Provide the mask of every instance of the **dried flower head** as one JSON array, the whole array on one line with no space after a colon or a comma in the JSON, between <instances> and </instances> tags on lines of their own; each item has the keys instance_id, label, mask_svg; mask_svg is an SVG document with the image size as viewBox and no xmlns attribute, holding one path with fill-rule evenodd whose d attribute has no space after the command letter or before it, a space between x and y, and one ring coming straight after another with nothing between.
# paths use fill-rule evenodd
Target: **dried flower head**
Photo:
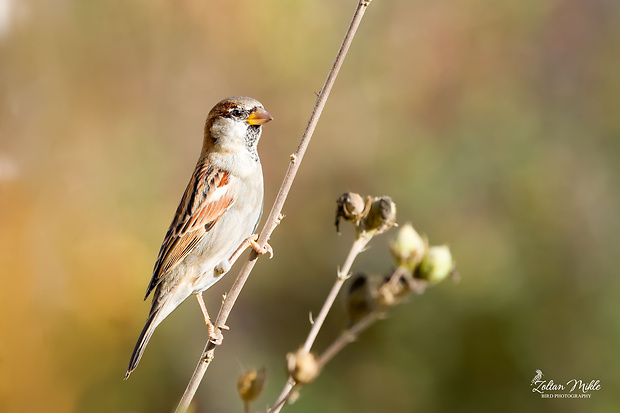
<instances>
[{"instance_id":1,"label":"dried flower head","mask_svg":"<svg viewBox=\"0 0 620 413\"><path fill-rule=\"evenodd\" d=\"M378 279L375 277L370 277L362 273L355 275L349 286L345 296L345 308L350 326L360 320L371 312L377 307L378 285Z\"/></svg>"},{"instance_id":2,"label":"dried flower head","mask_svg":"<svg viewBox=\"0 0 620 413\"><path fill-rule=\"evenodd\" d=\"M304 385L310 383L318 376L320 369L315 355L311 353L303 351L303 349L299 349L296 353L287 353L287 367L289 373L297 383Z\"/></svg>"},{"instance_id":3,"label":"dried flower head","mask_svg":"<svg viewBox=\"0 0 620 413\"><path fill-rule=\"evenodd\" d=\"M396 206L390 197L385 196L383 197L375 197L370 206L370 208L366 216L364 217L362 222L363 230L368 232L373 231L378 235L386 231L395 225L396 217Z\"/></svg>"},{"instance_id":4,"label":"dried flower head","mask_svg":"<svg viewBox=\"0 0 620 413\"><path fill-rule=\"evenodd\" d=\"M254 369L248 371L241 375L238 380L237 385L238 392L242 400L246 402L250 402L258 397L262 391L266 380L266 371L264 367L257 371Z\"/></svg>"},{"instance_id":5,"label":"dried flower head","mask_svg":"<svg viewBox=\"0 0 620 413\"><path fill-rule=\"evenodd\" d=\"M335 223L338 233L339 231L339 227L340 219L353 222L357 226L366 213L365 208L365 203L362 197L356 193L347 192L341 195L337 200L336 218Z\"/></svg>"},{"instance_id":6,"label":"dried flower head","mask_svg":"<svg viewBox=\"0 0 620 413\"><path fill-rule=\"evenodd\" d=\"M383 307L390 307L399 303L402 297L409 292L408 284L404 277L401 276L396 279L391 279L397 275L393 274L392 276L386 276L378 290L378 302Z\"/></svg>"}]
</instances>

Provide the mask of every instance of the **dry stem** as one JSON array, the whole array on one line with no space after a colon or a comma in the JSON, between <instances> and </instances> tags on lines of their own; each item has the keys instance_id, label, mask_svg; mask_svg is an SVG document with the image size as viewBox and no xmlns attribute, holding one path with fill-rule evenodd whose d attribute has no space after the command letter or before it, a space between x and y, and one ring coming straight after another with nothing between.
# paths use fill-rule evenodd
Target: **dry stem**
<instances>
[{"instance_id":1,"label":"dry stem","mask_svg":"<svg viewBox=\"0 0 620 413\"><path fill-rule=\"evenodd\" d=\"M319 314L315 320L310 332L302 348L306 352L310 352L312 346L324 322L326 317L332 306L338 294L344 283L349 277L350 270L354 261L359 254L364 251L365 247L372 237L372 236L366 233L363 233L355 240L342 268L338 273L337 279L332 288Z\"/></svg>"},{"instance_id":2,"label":"dry stem","mask_svg":"<svg viewBox=\"0 0 620 413\"><path fill-rule=\"evenodd\" d=\"M355 341L361 332L365 330L381 317L381 310L377 309L367 315L347 330L342 333L318 358L317 361L321 369L339 352L347 345Z\"/></svg>"},{"instance_id":3,"label":"dry stem","mask_svg":"<svg viewBox=\"0 0 620 413\"><path fill-rule=\"evenodd\" d=\"M338 270L337 278L321 309L319 314L315 320L301 351L310 352L316 338L343 285L345 281L349 278L352 265L358 255L363 252L366 246L372 237L372 234L363 231L355 240L346 258L342 268ZM278 413L291 394L293 389L296 385L292 377L289 377L286 384L273 407L269 411L269 413Z\"/></svg>"},{"instance_id":4,"label":"dry stem","mask_svg":"<svg viewBox=\"0 0 620 413\"><path fill-rule=\"evenodd\" d=\"M286 199L306 150L342 64L366 9L371 0L360 0L335 60L317 100L314 108L296 151L291 157L291 162L273 206L257 242L262 247L266 244L277 224ZM207 369L214 356L216 345L209 341L206 345L199 362L176 410L177 413L182 413L186 412ZM225 325L232 308L256 262L258 255L255 251L252 251L248 260L241 270L223 303L217 318L215 325L219 327Z\"/></svg>"}]
</instances>

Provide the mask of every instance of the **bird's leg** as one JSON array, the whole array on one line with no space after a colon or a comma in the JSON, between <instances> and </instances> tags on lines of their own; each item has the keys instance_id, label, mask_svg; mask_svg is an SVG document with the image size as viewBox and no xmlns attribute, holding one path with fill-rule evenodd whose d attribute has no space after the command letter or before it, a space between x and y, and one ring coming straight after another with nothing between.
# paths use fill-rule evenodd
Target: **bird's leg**
<instances>
[{"instance_id":1,"label":"bird's leg","mask_svg":"<svg viewBox=\"0 0 620 413\"><path fill-rule=\"evenodd\" d=\"M210 341L217 345L221 344L223 340L223 336L220 328L216 327L212 322L209 315L201 293L197 293L199 294L195 294L203 314L206 326L207 326L209 338Z\"/></svg>"}]
</instances>

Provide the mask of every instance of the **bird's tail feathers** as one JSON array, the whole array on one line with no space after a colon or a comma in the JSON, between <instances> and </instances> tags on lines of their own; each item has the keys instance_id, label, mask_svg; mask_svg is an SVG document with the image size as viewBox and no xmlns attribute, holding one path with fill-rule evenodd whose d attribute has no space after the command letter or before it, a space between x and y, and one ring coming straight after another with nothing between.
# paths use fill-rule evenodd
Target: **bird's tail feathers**
<instances>
[{"instance_id":1,"label":"bird's tail feathers","mask_svg":"<svg viewBox=\"0 0 620 413\"><path fill-rule=\"evenodd\" d=\"M155 310L150 312L149 316L136 344L123 380L128 379L132 371L136 368L140 361L146 347L155 329L167 315L162 313L162 307L160 307Z\"/></svg>"}]
</instances>

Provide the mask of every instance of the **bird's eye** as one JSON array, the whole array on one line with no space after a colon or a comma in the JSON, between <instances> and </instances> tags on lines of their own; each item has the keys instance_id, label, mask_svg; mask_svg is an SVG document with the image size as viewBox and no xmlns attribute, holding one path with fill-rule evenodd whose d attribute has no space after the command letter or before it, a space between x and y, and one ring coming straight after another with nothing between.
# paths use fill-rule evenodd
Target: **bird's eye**
<instances>
[{"instance_id":1,"label":"bird's eye","mask_svg":"<svg viewBox=\"0 0 620 413\"><path fill-rule=\"evenodd\" d=\"M243 111L241 109L237 108L230 110L230 114L234 117L238 117L237 118L242 116L243 115Z\"/></svg>"}]
</instances>

